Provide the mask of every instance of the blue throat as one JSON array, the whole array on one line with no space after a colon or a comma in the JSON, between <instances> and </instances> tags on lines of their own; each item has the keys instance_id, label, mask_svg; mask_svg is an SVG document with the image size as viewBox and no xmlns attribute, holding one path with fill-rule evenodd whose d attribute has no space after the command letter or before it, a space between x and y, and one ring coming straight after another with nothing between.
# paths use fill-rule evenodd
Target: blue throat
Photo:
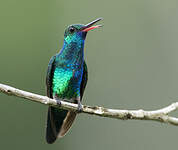
<instances>
[{"instance_id":1,"label":"blue throat","mask_svg":"<svg viewBox=\"0 0 178 150\"><path fill-rule=\"evenodd\" d=\"M71 37L66 37L64 40L63 48L61 50L59 54L60 63L62 63L72 67L73 66L77 66L75 65L79 66L83 65L84 57L84 43L85 41L79 32L78 34L76 34Z\"/></svg>"}]
</instances>

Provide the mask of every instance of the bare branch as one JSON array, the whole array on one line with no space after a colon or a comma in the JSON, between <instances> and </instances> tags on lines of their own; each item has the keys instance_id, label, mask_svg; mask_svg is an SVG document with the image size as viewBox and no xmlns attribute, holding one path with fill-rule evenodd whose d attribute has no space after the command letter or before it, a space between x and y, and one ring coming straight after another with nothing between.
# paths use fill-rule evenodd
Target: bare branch
<instances>
[{"instance_id":1,"label":"bare branch","mask_svg":"<svg viewBox=\"0 0 178 150\"><path fill-rule=\"evenodd\" d=\"M145 111L141 109L139 110L128 110L110 109L102 107L94 106L96 107L87 106L83 105L83 109L82 113L92 114L95 115L103 117L113 118L125 120L129 119L142 120L150 120L157 121L165 123L170 123L170 124L178 126L178 118L169 116L168 114L178 109L178 102L174 103L172 103L172 104L164 108L158 110L150 111ZM61 109L65 109L73 111L76 111L78 106L77 105L77 104L70 103L65 101L61 101L60 106L58 100L48 98L47 96L43 96L36 94L17 89L7 85L1 84L0 85L0 92L2 92L6 94L24 98L29 100L43 104L52 106L57 107Z\"/></svg>"}]
</instances>

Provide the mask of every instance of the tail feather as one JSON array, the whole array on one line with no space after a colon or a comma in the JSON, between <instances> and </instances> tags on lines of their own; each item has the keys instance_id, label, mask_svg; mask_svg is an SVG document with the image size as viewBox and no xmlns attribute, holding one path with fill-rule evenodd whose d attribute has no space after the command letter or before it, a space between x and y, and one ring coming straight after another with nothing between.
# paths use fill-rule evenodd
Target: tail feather
<instances>
[{"instance_id":1,"label":"tail feather","mask_svg":"<svg viewBox=\"0 0 178 150\"><path fill-rule=\"evenodd\" d=\"M50 144L54 143L57 138L60 137L64 136L67 132L71 126L75 118L76 114L77 113L65 110L61 110L53 107L49 107L48 110L47 129L46 127L46 141Z\"/></svg>"},{"instance_id":2,"label":"tail feather","mask_svg":"<svg viewBox=\"0 0 178 150\"><path fill-rule=\"evenodd\" d=\"M75 119L76 115L76 113L71 111L68 111L67 115L64 121L63 120L63 124L60 131L58 135L58 137L61 137L65 135L70 128L72 124Z\"/></svg>"}]
</instances>

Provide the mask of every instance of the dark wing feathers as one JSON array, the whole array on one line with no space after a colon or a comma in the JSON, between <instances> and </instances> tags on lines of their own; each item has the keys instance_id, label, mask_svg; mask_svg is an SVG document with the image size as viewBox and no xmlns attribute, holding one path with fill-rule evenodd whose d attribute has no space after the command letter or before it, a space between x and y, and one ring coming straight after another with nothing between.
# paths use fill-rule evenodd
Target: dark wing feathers
<instances>
[{"instance_id":1,"label":"dark wing feathers","mask_svg":"<svg viewBox=\"0 0 178 150\"><path fill-rule=\"evenodd\" d=\"M84 67L82 80L80 88L80 91L81 101L84 93L84 92L88 79L88 71L87 66L84 60Z\"/></svg>"},{"instance_id":2,"label":"dark wing feathers","mask_svg":"<svg viewBox=\"0 0 178 150\"><path fill-rule=\"evenodd\" d=\"M56 124L55 126L56 122L55 124L56 121L56 118L60 118L62 117L60 116L55 116L58 115L63 115L63 113L55 113L55 111L58 111L53 107L49 107L48 110L47 124L46 133L46 140L48 143L52 143L56 140L58 132L57 134L58 131L59 133L59 129L56 129ZM56 56L53 56L50 60L49 64L48 65L47 73L46 78L47 94L48 97L53 98L52 89L52 81L55 68L55 62ZM62 126L63 120L63 119L62 119L58 121L58 124L60 124L60 126ZM64 118L65 114L64 116L61 116Z\"/></svg>"},{"instance_id":3,"label":"dark wing feathers","mask_svg":"<svg viewBox=\"0 0 178 150\"><path fill-rule=\"evenodd\" d=\"M47 93L47 96L51 98L52 98L52 82L54 71L54 65L56 57L57 56L53 56L50 60L49 65L48 63L48 68L46 78Z\"/></svg>"}]
</instances>

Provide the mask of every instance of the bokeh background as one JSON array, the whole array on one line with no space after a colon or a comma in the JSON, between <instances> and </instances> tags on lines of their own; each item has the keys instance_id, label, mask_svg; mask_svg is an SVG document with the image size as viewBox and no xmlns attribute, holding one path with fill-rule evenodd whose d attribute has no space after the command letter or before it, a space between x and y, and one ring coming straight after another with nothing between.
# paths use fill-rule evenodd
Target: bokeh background
<instances>
[{"instance_id":1,"label":"bokeh background","mask_svg":"<svg viewBox=\"0 0 178 150\"><path fill-rule=\"evenodd\" d=\"M79 0L72 1L58 0L0 0L0 82L6 84L28 91L44 95L46 94L45 79L47 67L50 57L59 51L62 46L64 29L69 25L75 23L87 23L99 17L103 17L105 19L100 23L104 24L103 28L92 31L88 34L85 47L85 55L89 71L89 79L83 102L84 104L93 105L100 105L111 108L130 109L141 109L151 110L160 108L178 100L178 15L178 0L112 0L108 1L94 0L87 1ZM72 149L83 150L100 149L104 150L111 149L133 150L168 149L177 149L178 133L178 128L170 125L149 121L124 121L79 114L71 130L65 137L51 145L46 144L45 139L45 133L47 106L42 105L18 98L5 95L0 92L0 149L13 150L26 149L24 150L41 149L45 150L50 149L56 150L63 149L67 150Z\"/></svg>"}]
</instances>

